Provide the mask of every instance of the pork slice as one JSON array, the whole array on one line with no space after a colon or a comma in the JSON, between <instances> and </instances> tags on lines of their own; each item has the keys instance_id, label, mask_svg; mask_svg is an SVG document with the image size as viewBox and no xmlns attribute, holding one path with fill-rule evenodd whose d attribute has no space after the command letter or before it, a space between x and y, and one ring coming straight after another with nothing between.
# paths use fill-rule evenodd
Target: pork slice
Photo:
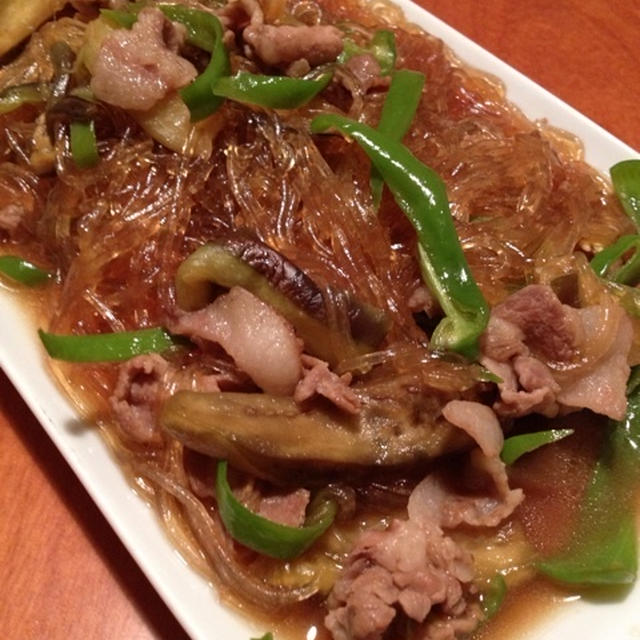
<instances>
[{"instance_id":1,"label":"pork slice","mask_svg":"<svg viewBox=\"0 0 640 640\"><path fill-rule=\"evenodd\" d=\"M149 354L137 356L127 361L120 366L117 383L109 401L112 410L122 430L133 440L140 443L157 444L161 443L161 435L156 422L155 415L162 393L165 377L169 369L169 363L157 354Z\"/></svg>"},{"instance_id":2,"label":"pork slice","mask_svg":"<svg viewBox=\"0 0 640 640\"><path fill-rule=\"evenodd\" d=\"M465 431L478 443L479 447L471 453L471 460L479 475L485 475L490 478L493 488L485 494L475 495L460 494L450 488L443 478L435 473L430 474L418 484L410 496L408 504L409 519L427 526L436 526L447 529L454 528L463 523L473 526L494 527L511 514L524 498L522 489L510 489L504 463L498 458L503 444L503 434L496 416L490 407L473 402L455 400L449 402L443 409L443 415L449 422Z\"/></svg>"},{"instance_id":3,"label":"pork slice","mask_svg":"<svg viewBox=\"0 0 640 640\"><path fill-rule=\"evenodd\" d=\"M233 287L228 293L220 296L203 310L182 314L172 328L174 332L217 343L232 357L238 368L242 370L264 391L276 395L292 395L302 374L301 359L301 346L290 324L271 307L241 287Z\"/></svg>"},{"instance_id":4,"label":"pork slice","mask_svg":"<svg viewBox=\"0 0 640 640\"><path fill-rule=\"evenodd\" d=\"M264 23L264 15L260 3L256 0L234 0L226 4L221 8L214 11L225 28L231 31L237 31L244 28L249 25L258 25Z\"/></svg>"},{"instance_id":5,"label":"pork slice","mask_svg":"<svg viewBox=\"0 0 640 640\"><path fill-rule=\"evenodd\" d=\"M351 375L347 374L339 376L330 370L327 362L305 354L302 356L303 374L294 391L294 400L300 404L317 394L323 396L328 399L341 409L352 414L358 414L362 405L360 399L350 387Z\"/></svg>"},{"instance_id":6,"label":"pork slice","mask_svg":"<svg viewBox=\"0 0 640 640\"><path fill-rule=\"evenodd\" d=\"M191 63L176 53L185 36L184 26L169 22L158 8L147 7L141 11L131 30L116 29L104 39L94 66L91 87L96 97L110 104L126 109L147 111L170 92L188 84L196 77L197 71Z\"/></svg>"},{"instance_id":7,"label":"pork slice","mask_svg":"<svg viewBox=\"0 0 640 640\"><path fill-rule=\"evenodd\" d=\"M394 520L389 528L383 531L369 530L361 535L348 560L345 571L336 583L328 601L330 610L324 622L335 640L377 640L382 638L399 610L411 619L421 624L429 620L432 615L463 615L470 605L471 583L473 572L471 556L459 547L436 527L424 528L411 520Z\"/></svg>"},{"instance_id":8,"label":"pork slice","mask_svg":"<svg viewBox=\"0 0 640 640\"><path fill-rule=\"evenodd\" d=\"M519 326L493 313L492 312L485 333L482 335L480 343L481 350L484 356L499 362L505 362L517 355L528 353L528 348L524 345L525 338L525 334Z\"/></svg>"},{"instance_id":9,"label":"pork slice","mask_svg":"<svg viewBox=\"0 0 640 640\"><path fill-rule=\"evenodd\" d=\"M309 502L310 494L308 490L301 488L287 494L271 496L262 498L259 505L258 514L277 523L293 527L300 527L304 524L306 511Z\"/></svg>"},{"instance_id":10,"label":"pork slice","mask_svg":"<svg viewBox=\"0 0 640 640\"><path fill-rule=\"evenodd\" d=\"M593 368L583 375L564 383L558 397L559 402L569 408L586 408L619 421L624 418L627 404L626 393L626 385L630 372L627 358L633 339L633 330L631 322L622 308L614 305L609 312L616 317L612 321L617 324L615 338L606 352ZM596 339L601 325L601 310L597 307L589 307L579 311L585 332L585 342Z\"/></svg>"},{"instance_id":11,"label":"pork slice","mask_svg":"<svg viewBox=\"0 0 640 640\"><path fill-rule=\"evenodd\" d=\"M527 286L508 297L505 301L493 309L492 314L501 319L510 322L522 331L528 349L550 360L567 361L572 358L581 337L579 324L575 316L574 310L566 305L563 305L549 286L536 284Z\"/></svg>"},{"instance_id":12,"label":"pork slice","mask_svg":"<svg viewBox=\"0 0 640 640\"><path fill-rule=\"evenodd\" d=\"M384 87L389 85L389 77L382 76L380 64L373 55L366 53L351 57L344 65L353 75L359 83L365 93L373 88Z\"/></svg>"},{"instance_id":13,"label":"pork slice","mask_svg":"<svg viewBox=\"0 0 640 640\"><path fill-rule=\"evenodd\" d=\"M120 365L116 384L113 392L109 399L109 404L118 423L128 437L139 443L158 444L162 441L156 418L159 407L168 396L179 390L188 390L206 392L220 392L219 379L225 377L218 374L208 373L194 366L179 368L173 365L157 354L147 354L134 357Z\"/></svg>"},{"instance_id":14,"label":"pork slice","mask_svg":"<svg viewBox=\"0 0 640 640\"><path fill-rule=\"evenodd\" d=\"M264 63L271 66L288 65L300 59L306 59L312 67L334 61L343 50L342 32L337 28L329 25L300 26L281 25L252 24L243 31L243 39L251 48L257 57Z\"/></svg>"},{"instance_id":15,"label":"pork slice","mask_svg":"<svg viewBox=\"0 0 640 640\"><path fill-rule=\"evenodd\" d=\"M499 455L504 441L503 433L499 422L495 414L490 407L477 402L458 400L452 400L443 407L442 414L452 424L468 433L477 444L485 455L490 457Z\"/></svg>"},{"instance_id":16,"label":"pork slice","mask_svg":"<svg viewBox=\"0 0 640 640\"><path fill-rule=\"evenodd\" d=\"M479 605L474 603L466 608L465 612L458 616L449 616L443 615L435 616L426 623L420 630L415 640L455 640L456 638L465 637L476 629L479 623L484 617Z\"/></svg>"},{"instance_id":17,"label":"pork slice","mask_svg":"<svg viewBox=\"0 0 640 640\"><path fill-rule=\"evenodd\" d=\"M562 411L571 411L586 408L614 419L622 419L626 408L626 381L630 371L627 360L632 340L631 324L623 309L616 302L577 309L562 304L550 287L542 285L530 285L512 295L494 309L481 343L482 365L503 379L498 385L501 398L492 406L497 414L506 417L520 417L534 412L553 418ZM580 358L601 342L603 330L606 336L614 336L610 343L602 347L604 353L594 355L595 362Z\"/></svg>"},{"instance_id":18,"label":"pork slice","mask_svg":"<svg viewBox=\"0 0 640 640\"><path fill-rule=\"evenodd\" d=\"M556 398L560 388L548 367L542 362L530 356L518 356L510 363L499 362L486 356L481 358L481 363L490 371L501 378L498 388L500 392L500 398L494 403L493 408L497 415L505 417L519 417L533 413L538 413L547 417L555 417L559 411L559 405Z\"/></svg>"}]
</instances>

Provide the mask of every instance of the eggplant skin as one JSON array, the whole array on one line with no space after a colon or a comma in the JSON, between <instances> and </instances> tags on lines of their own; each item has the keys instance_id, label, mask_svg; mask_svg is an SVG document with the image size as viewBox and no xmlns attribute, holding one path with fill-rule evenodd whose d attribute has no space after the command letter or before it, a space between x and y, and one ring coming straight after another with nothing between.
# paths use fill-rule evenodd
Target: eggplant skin
<instances>
[{"instance_id":1,"label":"eggplant skin","mask_svg":"<svg viewBox=\"0 0 640 640\"><path fill-rule=\"evenodd\" d=\"M342 359L355 357L375 350L386 336L390 323L387 314L382 310L356 299L351 294L331 289L331 296L342 301L348 325L346 329L335 327L329 322L325 294L315 282L282 254L267 245L245 229L223 233L214 241L201 246L182 262L176 273L176 295L178 306L189 312L205 307L215 297L216 287L243 287L271 306L292 324L304 342L308 352L336 366Z\"/></svg>"},{"instance_id":2,"label":"eggplant skin","mask_svg":"<svg viewBox=\"0 0 640 640\"><path fill-rule=\"evenodd\" d=\"M421 394L399 401L391 399L369 399L361 413L355 416L347 415L332 407L323 405L304 411L290 398L264 394L228 392L210 393L179 391L166 401L161 412L160 425L168 433L190 448L215 458L228 460L233 467L277 484L290 484L297 480L311 481L337 473L369 472L375 468L393 469L431 460L467 446L469 441L466 435L443 418L435 401Z\"/></svg>"}]
</instances>

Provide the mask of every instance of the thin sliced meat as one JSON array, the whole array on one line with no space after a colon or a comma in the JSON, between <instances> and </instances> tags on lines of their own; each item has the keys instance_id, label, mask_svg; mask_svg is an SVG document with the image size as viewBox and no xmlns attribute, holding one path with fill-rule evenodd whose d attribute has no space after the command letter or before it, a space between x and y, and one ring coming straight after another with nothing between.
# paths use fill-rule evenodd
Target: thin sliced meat
<instances>
[{"instance_id":1,"label":"thin sliced meat","mask_svg":"<svg viewBox=\"0 0 640 640\"><path fill-rule=\"evenodd\" d=\"M504 463L497 459L478 458L497 481L496 490L492 495L477 496L473 495L462 495L450 488L444 479L435 474L430 474L417 485L409 500L410 518L421 523L437 521L444 529L452 529L462 524L481 527L494 527L511 515L524 498L522 489L509 489ZM489 465L488 460L493 461Z\"/></svg>"},{"instance_id":2,"label":"thin sliced meat","mask_svg":"<svg viewBox=\"0 0 640 640\"><path fill-rule=\"evenodd\" d=\"M220 296L211 304L198 311L182 314L172 328L175 332L199 339L217 343L231 356L238 367L243 371L264 391L276 395L292 395L302 374L301 359L301 345L290 324L271 307L243 288L233 287L228 293Z\"/></svg>"},{"instance_id":3,"label":"thin sliced meat","mask_svg":"<svg viewBox=\"0 0 640 640\"><path fill-rule=\"evenodd\" d=\"M419 637L428 637L420 634L420 630L427 626L431 617L473 617L477 623L480 613L474 602L474 589L471 583L474 575L471 556L436 527L425 528L410 520L394 520L386 531L369 530L362 534L348 560L346 569L335 585L328 602L330 611L324 622L335 640L380 640L399 611L422 626L417 631Z\"/></svg>"},{"instance_id":4,"label":"thin sliced meat","mask_svg":"<svg viewBox=\"0 0 640 640\"><path fill-rule=\"evenodd\" d=\"M525 342L525 334L519 326L509 321L504 319L492 311L487 328L481 339L481 345L484 356L499 362L506 362L513 357L528 352Z\"/></svg>"},{"instance_id":5,"label":"thin sliced meat","mask_svg":"<svg viewBox=\"0 0 640 640\"><path fill-rule=\"evenodd\" d=\"M497 525L512 513L524 498L522 489L510 489L504 463L498 458L503 444L503 434L497 418L492 409L479 403L455 400L443 406L443 415L449 422L465 431L478 443L479 449L474 450L471 455L472 464L479 476L486 475L493 486L486 494L478 495L461 494L449 487L445 479L435 473L430 474L416 486L409 499L408 506L409 519L427 526L436 526L447 529L454 528L463 523L473 526L493 527Z\"/></svg>"},{"instance_id":6,"label":"thin sliced meat","mask_svg":"<svg viewBox=\"0 0 640 640\"><path fill-rule=\"evenodd\" d=\"M343 50L342 32L334 26L326 25L304 26L252 24L243 31L244 41L249 45L257 57L264 63L271 66L287 65L304 58L311 66L315 66L334 61Z\"/></svg>"},{"instance_id":7,"label":"thin sliced meat","mask_svg":"<svg viewBox=\"0 0 640 640\"><path fill-rule=\"evenodd\" d=\"M304 524L306 511L309 502L310 494L308 490L300 488L290 493L286 494L265 497L261 499L258 514L277 523L293 527L299 527Z\"/></svg>"},{"instance_id":8,"label":"thin sliced meat","mask_svg":"<svg viewBox=\"0 0 640 640\"><path fill-rule=\"evenodd\" d=\"M301 403L318 394L328 399L341 409L349 413L356 414L361 410L361 400L349 386L352 377L349 373L339 376L330 370L327 362L305 354L302 356L303 376L296 386L294 393L295 402Z\"/></svg>"},{"instance_id":9,"label":"thin sliced meat","mask_svg":"<svg viewBox=\"0 0 640 640\"><path fill-rule=\"evenodd\" d=\"M225 28L233 31L237 31L244 28L249 25L261 25L264 21L264 15L260 3L256 0L235 0L226 4L221 8L214 11Z\"/></svg>"},{"instance_id":10,"label":"thin sliced meat","mask_svg":"<svg viewBox=\"0 0 640 640\"><path fill-rule=\"evenodd\" d=\"M161 397L164 384L164 379L169 369L169 363L156 353L134 357L121 365L116 386L112 395L109 400L113 412L120 426L126 434L136 442L151 444L158 444L161 440L161 435L156 423L155 417L158 404Z\"/></svg>"},{"instance_id":11,"label":"thin sliced meat","mask_svg":"<svg viewBox=\"0 0 640 640\"><path fill-rule=\"evenodd\" d=\"M148 7L141 10L131 30L117 29L104 39L94 66L91 87L96 97L110 104L126 109L147 111L170 92L185 86L196 77L197 72L193 64L176 53L185 35L184 26L169 22L159 9Z\"/></svg>"},{"instance_id":12,"label":"thin sliced meat","mask_svg":"<svg viewBox=\"0 0 640 640\"><path fill-rule=\"evenodd\" d=\"M494 457L499 455L504 441L503 433L499 422L495 414L490 407L476 402L460 400L452 400L443 407L442 414L449 422L466 432L478 445L484 454L488 457Z\"/></svg>"},{"instance_id":13,"label":"thin sliced meat","mask_svg":"<svg viewBox=\"0 0 640 640\"><path fill-rule=\"evenodd\" d=\"M373 88L384 87L388 86L390 81L389 77L382 76L380 64L373 55L366 53L351 57L343 66L350 71L359 83L365 93Z\"/></svg>"},{"instance_id":14,"label":"thin sliced meat","mask_svg":"<svg viewBox=\"0 0 640 640\"><path fill-rule=\"evenodd\" d=\"M630 372L627 358L633 339L633 330L631 322L622 308L614 305L608 311L615 326L615 338L608 349L598 361L596 365L584 375L565 382L558 396L558 401L568 408L585 408L619 421L624 417L627 405L626 392L626 385ZM602 310L596 307L590 307L579 311L584 329L586 342L595 341L602 325Z\"/></svg>"},{"instance_id":15,"label":"thin sliced meat","mask_svg":"<svg viewBox=\"0 0 640 640\"><path fill-rule=\"evenodd\" d=\"M561 387L555 380L549 368L541 361L529 356L517 356L511 363L500 362L484 355L480 361L489 371L501 378L498 388L500 392L500 399L492 406L497 414L504 417L518 417L534 413L538 413L547 417L555 417L559 411L559 405L556 399Z\"/></svg>"},{"instance_id":16,"label":"thin sliced meat","mask_svg":"<svg viewBox=\"0 0 640 640\"><path fill-rule=\"evenodd\" d=\"M494 308L486 331L481 342L482 364L503 380L498 385L500 397L493 406L498 416L519 417L535 412L553 418L560 413L585 408L617 420L624 416L626 405L626 383L630 370L626 360L633 340L631 324L623 309L615 302L578 309L563 305L549 286L531 285L522 289Z\"/></svg>"},{"instance_id":17,"label":"thin sliced meat","mask_svg":"<svg viewBox=\"0 0 640 640\"><path fill-rule=\"evenodd\" d=\"M524 341L530 350L550 360L563 361L571 359L581 338L581 328L572 308L562 304L549 286L533 284L523 288L510 296L501 304L492 309L492 315L509 322L519 328L524 336Z\"/></svg>"},{"instance_id":18,"label":"thin sliced meat","mask_svg":"<svg viewBox=\"0 0 640 640\"><path fill-rule=\"evenodd\" d=\"M160 406L167 397L178 390L189 390L207 392L220 392L218 381L225 376L206 373L194 367L177 368L157 354L147 354L134 357L120 365L117 381L113 392L109 399L110 408L124 433L135 442L151 444L159 444L162 440L156 417Z\"/></svg>"}]
</instances>

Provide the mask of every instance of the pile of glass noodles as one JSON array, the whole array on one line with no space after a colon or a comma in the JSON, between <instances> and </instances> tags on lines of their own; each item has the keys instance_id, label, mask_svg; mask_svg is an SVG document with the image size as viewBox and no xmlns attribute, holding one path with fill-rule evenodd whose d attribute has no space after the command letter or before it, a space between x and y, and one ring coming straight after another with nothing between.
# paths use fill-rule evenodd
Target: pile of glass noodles
<instances>
[{"instance_id":1,"label":"pile of glass noodles","mask_svg":"<svg viewBox=\"0 0 640 640\"><path fill-rule=\"evenodd\" d=\"M632 366L639 362L638 230L640 193L638 162L626 161L612 169L614 188L582 162L578 141L527 120L505 99L498 83L458 64L440 41L407 25L392 5L280 0L172 3L75 0L49 16L52 3L11 1L16 19L0 76L0 270L8 287L34 286L42 338L56 376L89 421L98 425L134 483L157 510L174 542L195 568L214 580L223 596L249 610L280 638L301 637L303 626L318 625L318 637L345 640L456 638L477 632L498 611L544 579L569 588L634 581L637 561L633 515L637 393ZM24 11L44 23L25 40L19 28Z\"/></svg>"}]
</instances>

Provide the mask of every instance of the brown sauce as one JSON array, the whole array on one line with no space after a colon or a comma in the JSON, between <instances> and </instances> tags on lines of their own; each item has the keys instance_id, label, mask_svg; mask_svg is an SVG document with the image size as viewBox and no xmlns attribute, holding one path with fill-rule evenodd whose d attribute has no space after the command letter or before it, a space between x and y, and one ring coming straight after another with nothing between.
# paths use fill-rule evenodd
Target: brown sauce
<instances>
[{"instance_id":1,"label":"brown sauce","mask_svg":"<svg viewBox=\"0 0 640 640\"><path fill-rule=\"evenodd\" d=\"M215 236L222 228L250 225L301 268L323 282L347 286L368 303L394 307L392 337L410 340L419 335L407 302L420 278L414 258L414 233L387 192L377 221L368 227L349 227L348 216L356 207L343 183L354 181L362 193L368 182L369 166L347 141L333 137L317 141L332 172L307 200L295 193L287 204L290 217L325 213L317 228L309 218L295 223L311 229L297 234L281 232L292 227L292 218L276 220L272 213L278 202L278 155L269 146L278 132L275 120L248 114L244 108L225 106L226 125L210 161L187 160L154 147L124 115L134 141L128 149L112 142L113 155L103 161L100 175L86 178L65 166L66 179L52 186L48 178L35 178L34 201L47 189L51 200L27 239L4 243L3 250L16 249L65 275L65 284L35 303L36 312L55 332L100 332L163 323L173 304L173 278L177 265L198 245ZM458 65L441 41L421 33L396 30L399 65L424 72L428 81L414 126L405 140L408 147L447 181L457 227L474 274L490 303L495 304L534 277L536 257L554 258L569 255L575 246L605 246L628 229L628 222L597 174L582 161L579 141L556 137L556 133L526 120L516 108L506 102L500 83ZM574 422L580 434L526 457L513 468L512 484L523 487L529 498L504 527L507 548L520 549L525 560L557 549L567 538L599 447L602 421L582 413L564 420ZM144 451L127 441L112 423L106 401L115 386L116 367L107 365L55 365L57 377L85 415L101 424L114 453L135 480L139 461L163 462L166 451ZM518 630L539 620L566 597L561 590L525 571L510 590L501 614L473 636L482 639L514 637ZM325 612L320 597L271 618L232 597L231 602L283 639L330 640L322 622ZM334 20L351 20L374 26L382 21L354 3L326 0L320 4ZM337 245L332 229L346 226L349 233L346 249L329 261L312 248L316 234ZM384 96L372 95L360 104L362 119L375 124ZM0 117L0 125L25 133L28 112L15 117ZM277 569L273 563L248 559L266 574ZM499 565L487 554L484 566L487 575ZM139 216L139 225L133 229L123 223L127 216ZM12 155L6 140L0 143L3 158ZM366 264L376 262L375 287ZM312 180L321 176L317 165L310 166ZM0 206L13 192L0 190ZM335 192L343 198L344 210L336 207ZM287 129L292 141L303 137ZM144 496L153 501L158 497L151 490ZM479 546L496 531L475 541ZM365 509L362 518L376 517ZM206 577L217 582L210 569Z\"/></svg>"}]
</instances>

